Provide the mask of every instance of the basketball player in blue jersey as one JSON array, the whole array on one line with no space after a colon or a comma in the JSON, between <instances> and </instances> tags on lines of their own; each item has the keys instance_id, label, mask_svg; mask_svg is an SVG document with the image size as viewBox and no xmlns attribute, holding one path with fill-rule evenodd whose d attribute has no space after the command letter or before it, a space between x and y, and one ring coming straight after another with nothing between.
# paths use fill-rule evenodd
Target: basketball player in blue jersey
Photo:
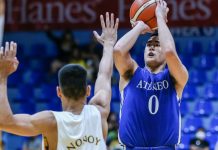
<instances>
[{"instance_id":1,"label":"basketball player in blue jersey","mask_svg":"<svg viewBox=\"0 0 218 150\"><path fill-rule=\"evenodd\" d=\"M188 78L188 72L180 60L176 52L174 40L167 26L167 14L169 10L165 1L161 0L158 3L156 10L156 14L158 26L158 35L152 35L146 45L144 53L145 66L144 68L140 68L130 55L130 50L134 45L139 35L150 31L149 27L141 21L138 21L132 30L131 30L120 39L115 46L114 55L115 63L120 75L120 81L119 86L122 98L120 116L119 136L120 142L124 145L124 149L129 150L174 150L180 139L180 135L181 123L179 107L184 87L186 85Z\"/></svg>"},{"instance_id":2,"label":"basketball player in blue jersey","mask_svg":"<svg viewBox=\"0 0 218 150\"><path fill-rule=\"evenodd\" d=\"M65 66L61 68L58 74L59 84L57 88L57 95L62 102L63 112L45 111L39 112L33 115L23 114L19 114L15 115L13 114L8 101L7 90L7 80L9 75L16 71L19 63L16 57L17 47L16 42L6 43L5 48L1 46L0 53L0 131L2 130L11 133L23 136L32 136L43 135L44 139L42 149L51 150L106 150L105 140L107 136L108 126L106 121L110 111L111 89L111 79L113 68L113 49L117 39L117 32L119 21L118 19L114 20L114 14L106 13L106 20L101 14L100 18L103 32L100 36L96 31L94 34L97 39L103 46L103 55L99 65L99 70L95 86L95 93L92 99L90 101L88 106L86 103L86 98L90 93L90 86L87 85L86 81L87 73L85 69L79 65L71 64Z\"/></svg>"}]
</instances>

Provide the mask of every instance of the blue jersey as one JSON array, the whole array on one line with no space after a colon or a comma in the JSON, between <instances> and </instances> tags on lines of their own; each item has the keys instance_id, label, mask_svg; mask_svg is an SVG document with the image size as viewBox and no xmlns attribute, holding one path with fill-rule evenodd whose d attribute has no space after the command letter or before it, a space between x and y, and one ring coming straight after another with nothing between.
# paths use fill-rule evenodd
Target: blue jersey
<instances>
[{"instance_id":1,"label":"blue jersey","mask_svg":"<svg viewBox=\"0 0 218 150\"><path fill-rule=\"evenodd\" d=\"M168 69L166 68L161 72L157 74L150 73L147 69L137 68L132 78L128 84L121 93L121 102L120 119L119 136L120 142L128 147L147 147L174 146L179 143L180 139L181 118L180 117L179 106L180 102L176 92L174 83Z\"/></svg>"}]
</instances>

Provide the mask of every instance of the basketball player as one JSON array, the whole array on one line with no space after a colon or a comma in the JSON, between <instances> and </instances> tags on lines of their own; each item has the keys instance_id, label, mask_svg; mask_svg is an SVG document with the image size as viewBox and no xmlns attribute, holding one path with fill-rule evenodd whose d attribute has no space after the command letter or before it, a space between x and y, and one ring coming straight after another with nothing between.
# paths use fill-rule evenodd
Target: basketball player
<instances>
[{"instance_id":1,"label":"basketball player","mask_svg":"<svg viewBox=\"0 0 218 150\"><path fill-rule=\"evenodd\" d=\"M142 21L138 21L133 29L126 34L119 40L115 46L114 55L115 63L120 75L120 81L119 85L122 100L121 103L119 137L120 141L124 146L126 150L171 150L175 149L176 144L178 144L180 139L180 133L181 123L179 107L183 89L188 79L188 73L178 56L175 47L174 40L166 24L168 10L166 2L162 0L159 1L156 10L156 14L158 26L158 35L153 34L147 42L144 53L145 66L144 68L140 68L130 55L130 50L133 46L141 33L150 32L150 28L144 23Z\"/></svg>"},{"instance_id":2,"label":"basketball player","mask_svg":"<svg viewBox=\"0 0 218 150\"><path fill-rule=\"evenodd\" d=\"M103 16L100 17L103 31L101 37L96 31L94 34L97 39L104 47L103 56L100 63L98 75L95 87L95 94L88 105L86 105L86 98L90 93L90 87L87 86L86 79L87 73L85 69L78 65L72 64L67 65L60 69L58 74L59 84L57 88L57 94L61 101L64 112L44 111L33 115L21 114L13 115L8 102L7 91L7 79L9 75L16 71L18 64L16 57L17 46L15 42L6 43L5 49L1 47L0 56L0 123L0 130L3 130L7 132L23 136L36 136L42 134L44 139L43 149L56 150L69 150L73 149L80 150L106 150L105 140L107 135L108 126L107 125L107 120L110 110L111 88L111 79L113 67L113 48L117 39L118 19L114 21L114 14L106 13L106 23Z\"/></svg>"}]
</instances>

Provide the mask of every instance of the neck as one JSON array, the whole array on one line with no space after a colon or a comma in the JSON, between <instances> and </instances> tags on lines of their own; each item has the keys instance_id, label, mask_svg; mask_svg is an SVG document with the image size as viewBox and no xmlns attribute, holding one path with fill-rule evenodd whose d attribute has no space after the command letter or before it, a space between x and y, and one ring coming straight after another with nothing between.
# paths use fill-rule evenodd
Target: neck
<instances>
[{"instance_id":1,"label":"neck","mask_svg":"<svg viewBox=\"0 0 218 150\"><path fill-rule=\"evenodd\" d=\"M157 66L148 66L147 64L146 68L152 73L156 73L155 74L160 72L164 70L166 64L164 63L161 64Z\"/></svg>"},{"instance_id":2,"label":"neck","mask_svg":"<svg viewBox=\"0 0 218 150\"><path fill-rule=\"evenodd\" d=\"M86 103L86 102L85 98L83 98L76 100L70 99L62 100L62 107L64 111L72 112L73 114L78 115L82 112L83 108Z\"/></svg>"}]
</instances>

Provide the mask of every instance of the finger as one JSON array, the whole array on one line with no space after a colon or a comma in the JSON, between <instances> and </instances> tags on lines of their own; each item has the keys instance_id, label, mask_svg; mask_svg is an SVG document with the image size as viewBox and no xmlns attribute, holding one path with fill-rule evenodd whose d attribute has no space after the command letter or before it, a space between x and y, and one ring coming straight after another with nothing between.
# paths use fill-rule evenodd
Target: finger
<instances>
[{"instance_id":1,"label":"finger","mask_svg":"<svg viewBox=\"0 0 218 150\"><path fill-rule=\"evenodd\" d=\"M109 14L107 11L106 16L106 27L109 28L110 27L110 23Z\"/></svg>"},{"instance_id":2,"label":"finger","mask_svg":"<svg viewBox=\"0 0 218 150\"><path fill-rule=\"evenodd\" d=\"M169 8L167 6L167 10L166 11L168 15L169 12Z\"/></svg>"},{"instance_id":3,"label":"finger","mask_svg":"<svg viewBox=\"0 0 218 150\"><path fill-rule=\"evenodd\" d=\"M166 9L167 5L166 1L163 1L163 5Z\"/></svg>"},{"instance_id":4,"label":"finger","mask_svg":"<svg viewBox=\"0 0 218 150\"><path fill-rule=\"evenodd\" d=\"M100 18L102 29L106 28L105 27L105 23L103 15L100 15Z\"/></svg>"},{"instance_id":5,"label":"finger","mask_svg":"<svg viewBox=\"0 0 218 150\"><path fill-rule=\"evenodd\" d=\"M163 6L163 0L160 0L160 5Z\"/></svg>"},{"instance_id":6,"label":"finger","mask_svg":"<svg viewBox=\"0 0 218 150\"><path fill-rule=\"evenodd\" d=\"M157 1L157 6L160 6L161 4L161 0Z\"/></svg>"},{"instance_id":7,"label":"finger","mask_svg":"<svg viewBox=\"0 0 218 150\"><path fill-rule=\"evenodd\" d=\"M9 42L6 42L5 47L5 49L4 56L7 57L9 56Z\"/></svg>"},{"instance_id":8,"label":"finger","mask_svg":"<svg viewBox=\"0 0 218 150\"><path fill-rule=\"evenodd\" d=\"M111 17L111 28L114 28L114 14L112 12Z\"/></svg>"},{"instance_id":9,"label":"finger","mask_svg":"<svg viewBox=\"0 0 218 150\"><path fill-rule=\"evenodd\" d=\"M138 23L138 21L134 22L132 22L132 27L135 27Z\"/></svg>"},{"instance_id":10,"label":"finger","mask_svg":"<svg viewBox=\"0 0 218 150\"><path fill-rule=\"evenodd\" d=\"M13 53L12 57L16 57L17 53L17 43L13 43Z\"/></svg>"},{"instance_id":11,"label":"finger","mask_svg":"<svg viewBox=\"0 0 218 150\"><path fill-rule=\"evenodd\" d=\"M167 6L166 13L166 18L165 16L166 20L166 23L168 23L168 19L167 16L168 18L169 8Z\"/></svg>"},{"instance_id":12,"label":"finger","mask_svg":"<svg viewBox=\"0 0 218 150\"><path fill-rule=\"evenodd\" d=\"M93 31L93 33L96 39L99 40L100 39L100 35L95 31Z\"/></svg>"},{"instance_id":13,"label":"finger","mask_svg":"<svg viewBox=\"0 0 218 150\"><path fill-rule=\"evenodd\" d=\"M0 59L3 59L4 53L4 47L1 47L0 50Z\"/></svg>"},{"instance_id":14,"label":"finger","mask_svg":"<svg viewBox=\"0 0 218 150\"><path fill-rule=\"evenodd\" d=\"M13 58L14 48L13 46L14 44L13 40L11 43L10 41L9 49L9 53L8 57Z\"/></svg>"},{"instance_id":15,"label":"finger","mask_svg":"<svg viewBox=\"0 0 218 150\"><path fill-rule=\"evenodd\" d=\"M15 56L14 64L13 62L14 68L17 68L19 64L19 62Z\"/></svg>"},{"instance_id":16,"label":"finger","mask_svg":"<svg viewBox=\"0 0 218 150\"><path fill-rule=\"evenodd\" d=\"M117 17L116 21L114 29L115 27L115 30L118 30L119 24L119 19Z\"/></svg>"}]
</instances>

